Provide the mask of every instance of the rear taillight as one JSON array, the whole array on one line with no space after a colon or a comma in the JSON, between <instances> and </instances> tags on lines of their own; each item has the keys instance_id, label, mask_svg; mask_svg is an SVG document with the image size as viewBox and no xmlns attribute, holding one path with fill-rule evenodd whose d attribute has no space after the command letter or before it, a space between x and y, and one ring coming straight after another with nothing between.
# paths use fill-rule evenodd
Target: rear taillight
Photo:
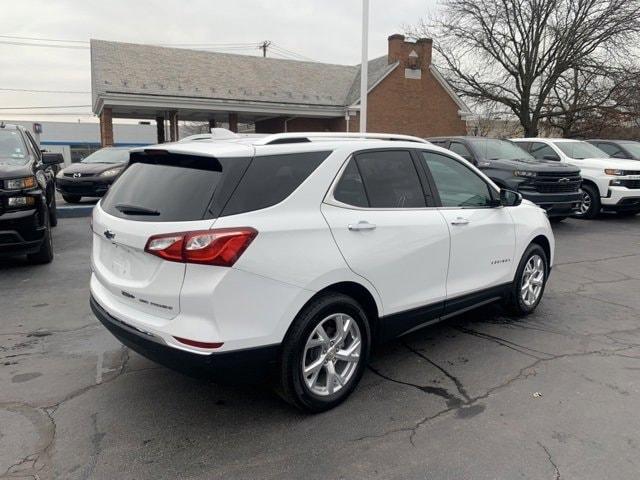
<instances>
[{"instance_id":1,"label":"rear taillight","mask_svg":"<svg viewBox=\"0 0 640 480\"><path fill-rule=\"evenodd\" d=\"M256 230L250 227L241 227L163 234L150 237L145 247L145 252L155 255L165 260L186 263L194 263L230 267L234 264L258 234Z\"/></svg>"}]
</instances>

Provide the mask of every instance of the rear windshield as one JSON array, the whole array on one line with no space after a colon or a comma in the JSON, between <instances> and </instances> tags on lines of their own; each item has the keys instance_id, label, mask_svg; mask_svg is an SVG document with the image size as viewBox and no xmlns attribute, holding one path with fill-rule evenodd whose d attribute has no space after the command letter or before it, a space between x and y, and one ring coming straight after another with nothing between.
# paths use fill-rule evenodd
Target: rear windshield
<instances>
[{"instance_id":1,"label":"rear windshield","mask_svg":"<svg viewBox=\"0 0 640 480\"><path fill-rule=\"evenodd\" d=\"M253 158L214 158L172 154L132 154L132 163L113 185L101 202L102 209L114 216L139 221L166 222L203 220L242 213L264 208L277 204L290 195L322 162L331 152L309 152L283 155L261 156Z\"/></svg>"},{"instance_id":2,"label":"rear windshield","mask_svg":"<svg viewBox=\"0 0 640 480\"><path fill-rule=\"evenodd\" d=\"M101 202L101 208L111 215L132 220L158 222L187 221L201 220L217 216L225 200L222 196L229 195L250 162L249 158L220 159L182 155L151 155L133 162L111 187Z\"/></svg>"}]
</instances>

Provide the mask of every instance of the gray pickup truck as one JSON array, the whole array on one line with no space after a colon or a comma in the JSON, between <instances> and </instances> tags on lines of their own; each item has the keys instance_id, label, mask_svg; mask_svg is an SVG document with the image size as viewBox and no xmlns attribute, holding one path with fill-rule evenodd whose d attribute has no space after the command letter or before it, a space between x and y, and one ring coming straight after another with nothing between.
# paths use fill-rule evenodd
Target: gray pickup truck
<instances>
[{"instance_id":1,"label":"gray pickup truck","mask_svg":"<svg viewBox=\"0 0 640 480\"><path fill-rule=\"evenodd\" d=\"M525 198L545 209L550 220L558 222L573 214L579 209L582 197L580 190L582 179L578 167L551 161L538 160L510 141L484 137L441 137L427 138L431 143L448 149L461 156L480 169L500 187L519 192Z\"/></svg>"}]
</instances>

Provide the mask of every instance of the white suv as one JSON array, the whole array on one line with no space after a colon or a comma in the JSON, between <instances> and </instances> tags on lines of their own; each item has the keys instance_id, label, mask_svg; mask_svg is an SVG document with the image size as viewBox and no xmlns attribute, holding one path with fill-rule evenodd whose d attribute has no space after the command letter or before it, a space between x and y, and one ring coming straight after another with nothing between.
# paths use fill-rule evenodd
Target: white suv
<instances>
[{"instance_id":1,"label":"white suv","mask_svg":"<svg viewBox=\"0 0 640 480\"><path fill-rule=\"evenodd\" d=\"M559 161L572 164L580 168L583 181L582 185L583 201L581 209L575 216L581 218L593 219L603 210L616 212L621 215L635 215L640 213L640 161L612 158L608 154L587 142L569 139L544 138L511 139L529 153L539 159Z\"/></svg>"},{"instance_id":2,"label":"white suv","mask_svg":"<svg viewBox=\"0 0 640 480\"><path fill-rule=\"evenodd\" d=\"M502 300L516 314L530 314L540 302L553 261L554 237L544 211L513 192L499 190L484 174L457 155L416 138L389 135L282 134L256 139L165 144L132 151L130 165L93 211L91 305L96 316L122 342L151 359L184 372L220 377L232 371L236 381L248 374L263 378L275 372L283 397L307 411L323 411L336 405L351 393L362 376L372 344L414 330L482 304Z\"/></svg>"}]
</instances>

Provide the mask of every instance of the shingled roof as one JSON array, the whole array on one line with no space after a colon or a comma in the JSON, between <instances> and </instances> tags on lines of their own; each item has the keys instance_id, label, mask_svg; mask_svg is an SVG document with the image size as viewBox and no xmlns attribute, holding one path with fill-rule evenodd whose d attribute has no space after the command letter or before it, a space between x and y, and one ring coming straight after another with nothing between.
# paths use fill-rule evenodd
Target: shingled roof
<instances>
[{"instance_id":1,"label":"shingled roof","mask_svg":"<svg viewBox=\"0 0 640 480\"><path fill-rule=\"evenodd\" d=\"M360 94L360 65L351 66L192 50L96 40L91 40L92 91L94 98L111 94L123 94L197 98L233 101L243 101L335 107L348 106L358 101ZM375 85L396 67L397 63L388 65L386 55L370 61L368 73L369 88Z\"/></svg>"}]
</instances>

